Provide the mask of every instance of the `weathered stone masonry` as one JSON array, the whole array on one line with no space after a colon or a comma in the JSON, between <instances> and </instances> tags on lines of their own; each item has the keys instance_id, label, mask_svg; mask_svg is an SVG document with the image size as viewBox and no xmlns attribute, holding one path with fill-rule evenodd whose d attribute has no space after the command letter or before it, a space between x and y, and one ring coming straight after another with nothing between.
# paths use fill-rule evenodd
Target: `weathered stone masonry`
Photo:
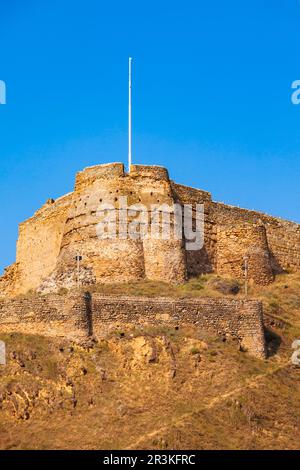
<instances>
[{"instance_id":1,"label":"weathered stone masonry","mask_svg":"<svg viewBox=\"0 0 300 470\"><path fill-rule=\"evenodd\" d=\"M249 257L249 275L251 280L259 284L269 284L276 274L287 270L300 271L300 225L253 211L238 208L212 201L210 193L178 184L170 180L167 169L156 166L132 165L128 174L121 162L87 168L76 175L74 191L54 201L50 200L29 219L19 226L16 263L9 267L0 279L0 297L13 296L37 289L42 293L58 291L61 287L72 288L76 283L76 255L79 251L82 256L80 279L81 285L135 281L145 279L182 283L189 277L196 276L203 273L214 272L242 279L244 275L243 270L244 256ZM143 240L121 239L98 239L96 231L98 220L97 211L101 202L111 203L119 210L119 196L127 196L129 205L142 203L149 211L153 204L198 204L204 204L204 247L197 251L185 250L184 241L174 239L158 240L147 238Z\"/></svg>"},{"instance_id":2,"label":"weathered stone masonry","mask_svg":"<svg viewBox=\"0 0 300 470\"><path fill-rule=\"evenodd\" d=\"M262 305L259 301L251 300L219 299L204 298L198 299L175 299L168 298L120 297L103 296L97 293L92 295L73 292L63 296L52 294L20 299L9 299L0 301L0 332L9 331L16 331L54 336L63 336L73 340L85 339L92 334L96 339L102 337L114 328L126 328L126 325L165 324L172 326L188 324L192 324L198 328L220 334L225 334L237 338L244 347L248 349L251 354L260 357L265 357L265 349L262 312Z\"/></svg>"},{"instance_id":3,"label":"weathered stone masonry","mask_svg":"<svg viewBox=\"0 0 300 470\"><path fill-rule=\"evenodd\" d=\"M185 186L171 181L167 169L156 166L132 165L129 174L125 172L122 162L86 168L76 175L74 191L56 200L51 199L29 219L19 225L16 262L8 268L0 279L0 316L0 331L19 331L57 336L67 336L75 340L89 336L101 337L110 329L119 325L151 323L155 324L164 323L172 325L188 323L203 329L234 336L253 354L264 357L264 341L261 302L252 300L214 299L185 299L175 300L166 298L106 297L96 294L86 297L74 290L77 280L75 256L80 253L82 257L79 276L80 284L88 289L89 284L126 282L145 279L181 283L190 277L211 272L242 279L244 258L248 258L250 281L263 285L272 282L276 274L285 271L300 271L300 225L260 213L227 205L213 201L209 192ZM127 197L128 205L142 203L146 208L148 216L153 205L171 207L174 203L204 206L204 247L197 251L185 250L185 241L172 238L167 240L143 239L98 239L96 230L99 204L103 202L112 204L120 215L119 199L122 195ZM29 291L38 292L48 295L19 296ZM68 295L58 295L60 288L67 288Z\"/></svg>"}]
</instances>

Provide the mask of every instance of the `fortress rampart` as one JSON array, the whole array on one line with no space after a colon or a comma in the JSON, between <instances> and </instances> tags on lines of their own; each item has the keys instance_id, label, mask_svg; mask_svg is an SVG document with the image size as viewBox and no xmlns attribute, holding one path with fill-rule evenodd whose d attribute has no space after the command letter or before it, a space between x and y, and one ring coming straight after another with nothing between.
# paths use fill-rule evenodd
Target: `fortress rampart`
<instances>
[{"instance_id":1,"label":"fortress rampart","mask_svg":"<svg viewBox=\"0 0 300 470\"><path fill-rule=\"evenodd\" d=\"M0 279L0 297L11 297L37 289L43 292L56 292L62 287L71 288L76 284L77 277L75 256L79 253L82 257L80 272L80 285L86 285L109 282L113 283L144 279L181 283L190 277L210 272L214 272L243 279L243 258L249 256L249 279L259 284L269 284L276 274L286 270L295 271L300 270L300 225L256 212L230 206L213 201L209 192L184 186L171 181L167 169L156 166L132 165L129 173L125 173L123 163L91 166L77 174L73 192L54 201L50 200L29 219L20 224L17 248L16 263L8 268ZM99 220L99 205L104 202L112 204L117 210L120 218L119 198L127 196L128 204L143 204L149 212L152 205L199 204L204 204L204 247L197 251L185 250L184 240L171 239L167 240L118 238L111 240L97 237L96 227Z\"/></svg>"},{"instance_id":2,"label":"fortress rampart","mask_svg":"<svg viewBox=\"0 0 300 470\"><path fill-rule=\"evenodd\" d=\"M99 339L116 330L134 326L138 328L142 326L163 324L172 327L191 324L200 329L214 333L236 338L243 347L248 350L250 354L261 358L265 357L265 348L261 302L253 300L215 299L208 298L194 299L149 298L143 297L117 297L71 291L68 295L51 294L44 296L35 296L23 298L0 300L0 332L15 331L25 333L67 337L72 340L81 341L92 336Z\"/></svg>"}]
</instances>

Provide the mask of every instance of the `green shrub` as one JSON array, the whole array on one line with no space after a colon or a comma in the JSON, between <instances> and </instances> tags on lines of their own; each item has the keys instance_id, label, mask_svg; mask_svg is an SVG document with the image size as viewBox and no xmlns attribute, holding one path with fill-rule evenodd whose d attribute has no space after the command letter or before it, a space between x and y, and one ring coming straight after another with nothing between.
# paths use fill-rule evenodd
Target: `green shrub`
<instances>
[{"instance_id":1,"label":"green shrub","mask_svg":"<svg viewBox=\"0 0 300 470\"><path fill-rule=\"evenodd\" d=\"M190 350L190 353L193 355L199 354L200 352L200 350L198 348L194 347L193 346Z\"/></svg>"}]
</instances>

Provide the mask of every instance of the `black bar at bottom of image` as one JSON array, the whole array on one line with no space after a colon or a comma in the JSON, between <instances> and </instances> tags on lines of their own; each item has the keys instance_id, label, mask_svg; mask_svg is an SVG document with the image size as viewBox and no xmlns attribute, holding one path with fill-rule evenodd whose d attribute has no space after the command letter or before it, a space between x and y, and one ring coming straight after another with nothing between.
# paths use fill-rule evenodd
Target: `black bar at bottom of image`
<instances>
[{"instance_id":1,"label":"black bar at bottom of image","mask_svg":"<svg viewBox=\"0 0 300 470\"><path fill-rule=\"evenodd\" d=\"M253 465L257 463L265 463L273 461L277 463L286 465L290 462L299 462L300 455L299 451L223 451L179 450L163 450L159 451L143 450L123 450L119 450L71 451L29 450L23 451L7 450L5 451L0 451L0 462L2 466L13 462L20 463L23 467L28 465L31 469L43 466L51 466L58 463L82 465L93 464L93 468L97 468L97 466L122 466L125 468L137 468L143 465L154 466L162 466L167 465L192 467L201 465L203 469L207 469L207 464L215 463L223 466L226 462L232 466L240 469L239 465L249 466L253 470Z\"/></svg>"}]
</instances>

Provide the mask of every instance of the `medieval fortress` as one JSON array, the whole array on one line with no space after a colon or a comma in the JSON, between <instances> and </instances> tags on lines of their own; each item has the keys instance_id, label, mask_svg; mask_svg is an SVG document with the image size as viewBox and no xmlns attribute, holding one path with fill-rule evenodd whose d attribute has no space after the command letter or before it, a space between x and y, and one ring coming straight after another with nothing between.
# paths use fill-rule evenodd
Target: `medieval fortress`
<instances>
[{"instance_id":1,"label":"medieval fortress","mask_svg":"<svg viewBox=\"0 0 300 470\"><path fill-rule=\"evenodd\" d=\"M0 280L0 331L14 328L29 331L34 327L46 334L66 334L67 329L71 336L80 332L84 335L101 335L109 324L139 322L191 322L205 328L236 335L254 353L261 356L264 352L262 309L260 302L252 300L212 299L184 300L132 298L82 294L83 286L88 292L88 286L93 284L126 282L145 279L175 283L184 283L188 278L211 272L240 279L244 277L244 258L248 258L248 273L250 282L265 285L272 282L276 274L286 271L296 271L300 269L300 225L253 211L238 208L213 201L210 193L178 184L170 180L167 169L156 166L131 165L129 174L125 172L122 162L88 167L77 174L73 192L54 200L50 199L31 218L20 224L15 263L6 269ZM191 205L192 209L192 226L197 226L198 212L194 209L200 204L203 208L203 242L199 249L187 250L186 240L171 236L164 239L147 236L141 237L125 237L120 232L116 238L98 237L97 230L99 219L99 205L105 202L121 217L120 199L125 197L130 205L141 205L150 211L152 206L165 207ZM69 291L64 295L58 295L62 288ZM129 213L128 224L135 218ZM171 222L174 226L174 214L170 214ZM80 270L77 261L80 256Z\"/></svg>"}]
</instances>

